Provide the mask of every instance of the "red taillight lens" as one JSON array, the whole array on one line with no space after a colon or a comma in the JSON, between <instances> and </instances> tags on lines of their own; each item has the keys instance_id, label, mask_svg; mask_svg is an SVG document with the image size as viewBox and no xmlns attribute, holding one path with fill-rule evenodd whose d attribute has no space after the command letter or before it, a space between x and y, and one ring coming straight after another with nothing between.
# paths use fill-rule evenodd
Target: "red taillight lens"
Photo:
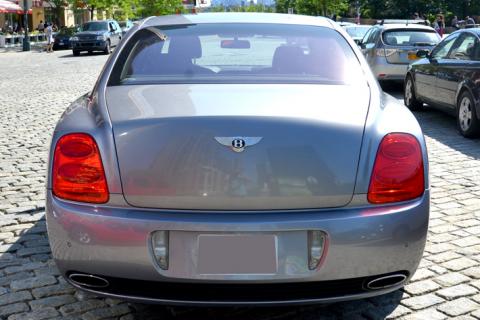
<instances>
[{"instance_id":1,"label":"red taillight lens","mask_svg":"<svg viewBox=\"0 0 480 320\"><path fill-rule=\"evenodd\" d=\"M53 194L58 197L63 199L83 202L96 203L103 203L107 202L109 198L109 194L103 166L97 144L90 135L81 133L75 133L63 136L59 139L55 148L52 174Z\"/></svg>"},{"instance_id":2,"label":"red taillight lens","mask_svg":"<svg viewBox=\"0 0 480 320\"><path fill-rule=\"evenodd\" d=\"M419 143L415 137L409 134L401 133L393 133L385 136L382 141L378 150L370 182L368 194L368 202L377 204L404 201L416 198L422 195L425 189L423 160L421 148Z\"/></svg>"}]
</instances>

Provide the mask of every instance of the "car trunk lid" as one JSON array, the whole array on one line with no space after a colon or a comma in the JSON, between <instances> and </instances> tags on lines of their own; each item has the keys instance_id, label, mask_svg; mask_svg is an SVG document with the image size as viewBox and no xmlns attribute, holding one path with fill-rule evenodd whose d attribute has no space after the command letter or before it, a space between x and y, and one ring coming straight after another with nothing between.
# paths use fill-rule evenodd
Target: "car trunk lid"
<instances>
[{"instance_id":1,"label":"car trunk lid","mask_svg":"<svg viewBox=\"0 0 480 320\"><path fill-rule=\"evenodd\" d=\"M113 126L123 190L126 201L132 206L152 208L215 210L242 210L293 209L339 207L348 204L353 194L361 143L370 96L368 86L314 85L231 85L225 84L199 85L144 85L107 87L106 98ZM258 142L254 145L246 146L242 152L234 152L231 143L236 138L247 142Z\"/></svg>"}]
</instances>

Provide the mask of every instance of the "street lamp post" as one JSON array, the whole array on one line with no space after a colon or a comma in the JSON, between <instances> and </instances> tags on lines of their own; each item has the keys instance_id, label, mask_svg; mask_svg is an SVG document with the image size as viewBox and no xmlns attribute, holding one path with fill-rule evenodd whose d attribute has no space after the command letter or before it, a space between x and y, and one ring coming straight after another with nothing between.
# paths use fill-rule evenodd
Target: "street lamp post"
<instances>
[{"instance_id":1,"label":"street lamp post","mask_svg":"<svg viewBox=\"0 0 480 320\"><path fill-rule=\"evenodd\" d=\"M28 32L28 0L24 0L24 29L25 35L24 33L23 47L23 51L30 51L30 44Z\"/></svg>"}]
</instances>

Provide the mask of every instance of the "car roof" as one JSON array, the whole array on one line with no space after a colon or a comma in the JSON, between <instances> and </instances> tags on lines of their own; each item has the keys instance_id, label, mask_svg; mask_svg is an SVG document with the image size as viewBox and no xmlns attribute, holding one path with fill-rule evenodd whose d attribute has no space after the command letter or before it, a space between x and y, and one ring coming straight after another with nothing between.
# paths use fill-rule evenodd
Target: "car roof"
<instances>
[{"instance_id":1,"label":"car roof","mask_svg":"<svg viewBox=\"0 0 480 320\"><path fill-rule=\"evenodd\" d=\"M451 34L456 33L463 33L468 32L473 33L480 37L480 28L470 28L466 29L461 29L454 32Z\"/></svg>"},{"instance_id":2,"label":"car roof","mask_svg":"<svg viewBox=\"0 0 480 320\"><path fill-rule=\"evenodd\" d=\"M428 31L435 31L432 27L423 25L421 24L411 23L413 24L390 24L376 25L374 26L379 27L385 30L400 29L418 29L416 30L422 29Z\"/></svg>"},{"instance_id":3,"label":"car roof","mask_svg":"<svg viewBox=\"0 0 480 320\"><path fill-rule=\"evenodd\" d=\"M266 13L225 13L207 13L180 15L170 15L166 16L152 17L145 19L141 25L141 28L152 27L150 26L173 25L198 24L201 23L264 23L287 24L307 25L327 27L329 28L336 29L336 27L332 21L324 17L319 17L290 14Z\"/></svg>"}]
</instances>

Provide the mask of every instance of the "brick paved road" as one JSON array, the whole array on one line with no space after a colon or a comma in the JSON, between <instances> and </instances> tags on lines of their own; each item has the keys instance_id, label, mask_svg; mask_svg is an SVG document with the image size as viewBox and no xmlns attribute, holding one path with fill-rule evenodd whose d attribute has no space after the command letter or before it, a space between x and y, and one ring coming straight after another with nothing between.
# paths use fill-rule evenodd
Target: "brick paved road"
<instances>
[{"instance_id":1,"label":"brick paved road","mask_svg":"<svg viewBox=\"0 0 480 320\"><path fill-rule=\"evenodd\" d=\"M106 59L104 55L72 57L69 51L50 54L36 52L26 53L0 53L0 319L44 319L55 318L76 319L269 319L333 319L337 318L362 319L404 318L409 319L440 319L458 317L462 319L480 319L480 140L467 140L457 135L454 119L434 111L416 113L427 137L430 158L432 187L432 208L429 237L424 259L412 282L403 290L379 298L316 307L195 309L189 308L168 309L163 307L126 303L110 299L97 298L74 290L60 278L50 256L43 211L45 162L49 140L53 126L68 103L91 88L97 75ZM393 94L401 96L400 91Z\"/></svg>"}]
</instances>

